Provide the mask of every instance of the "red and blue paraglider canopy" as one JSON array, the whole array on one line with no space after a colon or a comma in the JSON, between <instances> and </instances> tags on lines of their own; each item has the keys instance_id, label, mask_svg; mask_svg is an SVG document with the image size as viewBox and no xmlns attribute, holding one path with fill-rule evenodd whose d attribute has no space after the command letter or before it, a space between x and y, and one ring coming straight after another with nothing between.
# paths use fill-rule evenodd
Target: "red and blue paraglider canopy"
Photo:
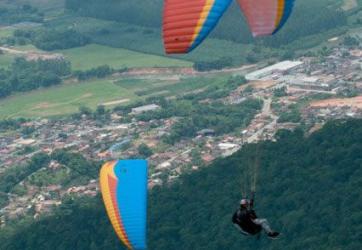
<instances>
[{"instance_id":1,"label":"red and blue paraglider canopy","mask_svg":"<svg viewBox=\"0 0 362 250\"><path fill-rule=\"evenodd\" d=\"M198 46L204 40L217 24L220 18L232 2L232 0L165 0L163 23L163 36L166 53L188 53ZM254 37L275 34L286 22L292 11L295 0L238 0L240 6L248 22L250 28Z\"/></svg>"}]
</instances>

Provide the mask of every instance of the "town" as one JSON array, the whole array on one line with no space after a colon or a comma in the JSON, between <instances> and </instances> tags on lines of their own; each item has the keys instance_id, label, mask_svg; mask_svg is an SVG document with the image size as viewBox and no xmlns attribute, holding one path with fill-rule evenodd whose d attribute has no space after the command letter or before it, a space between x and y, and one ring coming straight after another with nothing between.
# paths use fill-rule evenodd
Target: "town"
<instances>
[{"instance_id":1,"label":"town","mask_svg":"<svg viewBox=\"0 0 362 250\"><path fill-rule=\"evenodd\" d=\"M244 144L256 142L260 140L273 140L278 130L287 129L303 128L307 133L311 133L322 127L328 120L347 118L362 118L362 48L350 48L341 45L335 47L324 56L304 56L292 61L287 60L268 65L243 68L240 72L237 70L229 71L232 76L243 75L248 82L231 91L229 95L218 100L227 105L241 104L250 97L262 101L262 108L254 117L250 123L230 133L216 134L213 128L205 128L199 131L195 137L181 140L172 145L164 144L162 137L170 133L174 124L178 122L178 117L146 121L137 120L137 115L162 109L160 105L152 102L142 106L134 107L130 113L126 115L128 119L113 110L107 122L101 126L94 120L83 114L79 119L50 119L44 118L24 121L16 130L0 132L0 175L15 166L23 165L35 155L40 152L48 154L60 149L79 153L89 160L103 162L114 159L126 159L139 157L141 148L146 148L147 154L140 154L148 158L150 170L148 185L150 189L175 182L181 174L209 166L214 159L230 156L241 148ZM24 215L31 211L35 217L51 211L53 207L60 205L63 197L67 195L82 195L95 196L99 193L98 180L90 179L87 184L65 187L57 183L41 187L30 184L26 178L19 185L26 188L22 195L11 193L6 194L9 198L8 204L0 209L1 225L5 224L7 220ZM48 167L55 173L64 167L57 162L52 160ZM187 74L190 72L183 72L179 74Z\"/></svg>"}]
</instances>

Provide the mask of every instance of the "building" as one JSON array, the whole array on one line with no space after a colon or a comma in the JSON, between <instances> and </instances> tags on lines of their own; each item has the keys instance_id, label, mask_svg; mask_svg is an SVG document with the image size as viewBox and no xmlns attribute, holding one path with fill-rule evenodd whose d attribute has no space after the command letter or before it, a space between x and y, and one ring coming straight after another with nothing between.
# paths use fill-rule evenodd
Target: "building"
<instances>
[{"instance_id":1,"label":"building","mask_svg":"<svg viewBox=\"0 0 362 250\"><path fill-rule=\"evenodd\" d=\"M161 108L161 107L155 104L152 104L148 105L142 106L134 108L133 108L131 113L134 114L140 114L144 112L153 111Z\"/></svg>"},{"instance_id":2,"label":"building","mask_svg":"<svg viewBox=\"0 0 362 250\"><path fill-rule=\"evenodd\" d=\"M267 67L250 73L245 76L246 79L250 81L257 80L259 80L267 76L271 75L275 73L283 73L287 71L295 68L303 64L305 64L301 61L284 61Z\"/></svg>"},{"instance_id":3,"label":"building","mask_svg":"<svg viewBox=\"0 0 362 250\"><path fill-rule=\"evenodd\" d=\"M199 131L198 130L197 134L203 136L215 136L215 130L211 129L204 129Z\"/></svg>"},{"instance_id":4,"label":"building","mask_svg":"<svg viewBox=\"0 0 362 250\"><path fill-rule=\"evenodd\" d=\"M227 157L225 156L229 156L231 155L240 149L240 146L238 144L230 143L219 143L218 146L219 148L222 152L222 156Z\"/></svg>"}]
</instances>

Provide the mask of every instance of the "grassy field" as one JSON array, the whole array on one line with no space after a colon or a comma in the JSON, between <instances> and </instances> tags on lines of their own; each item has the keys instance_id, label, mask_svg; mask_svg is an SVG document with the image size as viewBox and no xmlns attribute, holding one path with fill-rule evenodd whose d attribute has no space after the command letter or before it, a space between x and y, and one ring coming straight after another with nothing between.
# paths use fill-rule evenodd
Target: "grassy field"
<instances>
[{"instance_id":1,"label":"grassy field","mask_svg":"<svg viewBox=\"0 0 362 250\"><path fill-rule=\"evenodd\" d=\"M72 70L87 70L104 65L108 65L115 69L128 68L153 67L192 67L193 63L188 61L147 54L142 53L120 48L114 48L101 45L92 44L87 46L63 50L55 51L64 55L66 59L72 63ZM0 67L8 67L14 57L16 56L8 54L0 55ZM36 52L45 52L38 49L32 45L28 45L24 46L15 46L14 49L23 51Z\"/></svg>"},{"instance_id":2,"label":"grassy field","mask_svg":"<svg viewBox=\"0 0 362 250\"><path fill-rule=\"evenodd\" d=\"M101 103L115 101L123 99L128 99L132 101L138 98L134 93L126 89L116 85L111 80L99 80L86 83L66 84L59 86L35 91L28 93L15 95L0 101L0 119L20 117L44 117L58 115L70 114L78 111L80 106L86 106L94 109Z\"/></svg>"},{"instance_id":3,"label":"grassy field","mask_svg":"<svg viewBox=\"0 0 362 250\"><path fill-rule=\"evenodd\" d=\"M141 98L146 98L152 96L167 96L165 97L175 96L206 88L212 86L221 86L226 83L228 76L216 76L211 78L203 77L193 77L182 79L179 81L145 80L129 79L123 79L115 83L120 87L128 89L132 91Z\"/></svg>"},{"instance_id":4,"label":"grassy field","mask_svg":"<svg viewBox=\"0 0 362 250\"><path fill-rule=\"evenodd\" d=\"M58 86L22 94L17 94L13 96L0 100L0 119L23 117L33 118L36 117L46 117L60 115L65 115L77 112L81 106L85 106L94 109L99 105L102 104L110 108L116 105L128 104L134 101L144 99L151 96L163 96L170 97L202 89L209 86L215 85L222 86L226 81L226 76L219 76L211 78L201 78L203 77L181 79L181 81L149 79L151 80L128 79L124 79L116 81L108 79L104 80L96 80L88 82L78 83L69 83Z\"/></svg>"},{"instance_id":5,"label":"grassy field","mask_svg":"<svg viewBox=\"0 0 362 250\"><path fill-rule=\"evenodd\" d=\"M14 31L14 29L9 27L0 27L0 39L2 38L6 38L12 36L12 35Z\"/></svg>"},{"instance_id":6,"label":"grassy field","mask_svg":"<svg viewBox=\"0 0 362 250\"><path fill-rule=\"evenodd\" d=\"M63 50L57 52L64 54L67 60L71 61L73 70L86 70L97 67L97 66L106 65L106 64L116 69L118 69L126 67L130 68L141 67L185 67L192 66L192 63L187 61L172 59L160 56L150 55L119 48L113 48L105 46L92 44L83 47Z\"/></svg>"}]
</instances>

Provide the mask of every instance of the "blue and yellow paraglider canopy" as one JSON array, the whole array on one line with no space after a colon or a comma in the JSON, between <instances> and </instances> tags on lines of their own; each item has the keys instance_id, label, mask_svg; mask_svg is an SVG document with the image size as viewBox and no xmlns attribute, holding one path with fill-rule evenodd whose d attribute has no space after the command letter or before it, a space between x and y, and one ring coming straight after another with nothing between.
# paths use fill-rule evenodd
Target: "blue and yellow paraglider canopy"
<instances>
[{"instance_id":1,"label":"blue and yellow paraglider canopy","mask_svg":"<svg viewBox=\"0 0 362 250\"><path fill-rule=\"evenodd\" d=\"M100 173L100 184L103 200L110 220L117 235L123 243L128 249L132 249L141 250L146 249L146 232L147 198L147 161L143 160L120 160L106 163L103 166Z\"/></svg>"}]
</instances>

